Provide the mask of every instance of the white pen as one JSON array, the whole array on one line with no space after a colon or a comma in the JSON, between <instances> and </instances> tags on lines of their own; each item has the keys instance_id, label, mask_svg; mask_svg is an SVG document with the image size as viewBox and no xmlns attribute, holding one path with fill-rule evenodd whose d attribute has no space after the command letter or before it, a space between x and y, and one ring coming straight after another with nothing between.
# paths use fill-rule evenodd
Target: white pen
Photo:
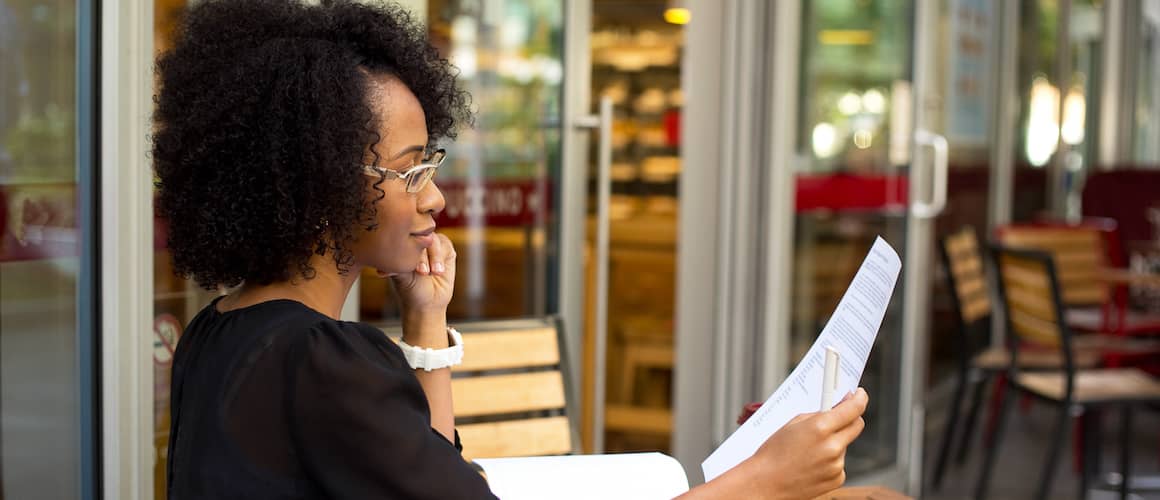
<instances>
[{"instance_id":1,"label":"white pen","mask_svg":"<svg viewBox=\"0 0 1160 500\"><path fill-rule=\"evenodd\" d=\"M820 411L829 411L834 405L833 397L838 385L839 361L839 354L837 350L831 346L827 345L825 349L824 371L822 393Z\"/></svg>"}]
</instances>

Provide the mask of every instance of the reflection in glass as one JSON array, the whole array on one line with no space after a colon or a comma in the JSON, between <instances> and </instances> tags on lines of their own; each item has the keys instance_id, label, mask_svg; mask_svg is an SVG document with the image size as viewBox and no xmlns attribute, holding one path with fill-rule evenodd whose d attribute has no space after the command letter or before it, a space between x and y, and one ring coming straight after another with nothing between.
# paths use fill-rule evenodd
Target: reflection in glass
<instances>
[{"instance_id":1,"label":"reflection in glass","mask_svg":"<svg viewBox=\"0 0 1160 500\"><path fill-rule=\"evenodd\" d=\"M910 52L909 2L881 1L854 2L828 0L803 2L804 29L803 34L801 129L799 150L807 154L810 162L799 167L813 173L840 171L866 173L879 171L889 166L892 118L890 111L894 98L894 81L908 79Z\"/></svg>"},{"instance_id":2,"label":"reflection in glass","mask_svg":"<svg viewBox=\"0 0 1160 500\"><path fill-rule=\"evenodd\" d=\"M1139 39L1136 52L1137 61L1136 108L1136 119L1134 123L1134 150L1133 159L1138 164L1160 164L1160 140L1155 139L1160 136L1160 0L1143 0L1141 4L1142 11Z\"/></svg>"},{"instance_id":3,"label":"reflection in glass","mask_svg":"<svg viewBox=\"0 0 1160 500\"><path fill-rule=\"evenodd\" d=\"M86 228L77 204L84 187L77 181L91 174L87 165L80 170L77 154L77 9L71 1L6 0L0 3L0 498L79 498L83 491L82 470L89 464L81 428L90 424L83 419L93 411L88 375L83 383L81 368L93 352L82 347L95 325L77 320L90 312L80 308L91 276L81 256Z\"/></svg>"},{"instance_id":4,"label":"reflection in glass","mask_svg":"<svg viewBox=\"0 0 1160 500\"><path fill-rule=\"evenodd\" d=\"M679 17L665 18L666 2L653 0L632 2L594 2L590 46L592 66L590 101L595 107L605 96L612 101L611 179L608 221L597 220L597 176L598 142L595 134L590 141L586 254L596 256L597 225L604 221L609 227L605 392L604 443L605 451L669 451L672 432L672 394L674 370L674 310L677 264L678 179L681 171L679 130L683 105L680 65L685 33ZM595 353L595 292L588 294L587 349ZM595 395L595 367L584 366L585 407ZM597 262L587 266L589 286L595 287Z\"/></svg>"},{"instance_id":5,"label":"reflection in glass","mask_svg":"<svg viewBox=\"0 0 1160 500\"><path fill-rule=\"evenodd\" d=\"M901 252L906 233L900 205L905 199L905 184L899 181L909 160L911 52L913 2L820 0L802 2L803 19L798 149L801 161L798 165L798 200L812 207L799 210L795 218L790 350L787 355L790 370L799 361L829 318L877 234L883 236ZM900 293L896 291L862 381L876 401L867 414L867 427L862 437L850 447L846 471L853 476L890 467L897 451L901 332ZM858 207L845 206L843 199L861 197L870 191L873 195Z\"/></svg>"},{"instance_id":6,"label":"reflection in glass","mask_svg":"<svg viewBox=\"0 0 1160 500\"><path fill-rule=\"evenodd\" d=\"M460 85L470 92L478 114L473 127L463 129L455 140L437 146L447 148L447 158L435 179L446 200L446 208L437 220L439 230L451 238L459 255L454 299L448 309L449 321L459 321L542 316L554 310L553 263L557 233L554 208L559 177L562 62L563 7L559 2L543 0L495 2L452 2L428 1L426 18L432 43L460 69ZM399 314L387 281L364 272L360 286L360 315L363 320L374 322L396 322Z\"/></svg>"}]
</instances>

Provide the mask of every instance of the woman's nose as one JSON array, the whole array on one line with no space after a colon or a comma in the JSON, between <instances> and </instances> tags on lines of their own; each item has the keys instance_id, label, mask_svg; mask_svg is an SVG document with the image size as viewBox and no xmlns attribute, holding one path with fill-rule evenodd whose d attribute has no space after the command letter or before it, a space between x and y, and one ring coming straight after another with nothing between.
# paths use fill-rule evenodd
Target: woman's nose
<instances>
[{"instance_id":1,"label":"woman's nose","mask_svg":"<svg viewBox=\"0 0 1160 500\"><path fill-rule=\"evenodd\" d=\"M441 191L437 186L433 179L418 193L417 207L420 213L429 214L433 216L442 212L445 207L445 199Z\"/></svg>"}]
</instances>

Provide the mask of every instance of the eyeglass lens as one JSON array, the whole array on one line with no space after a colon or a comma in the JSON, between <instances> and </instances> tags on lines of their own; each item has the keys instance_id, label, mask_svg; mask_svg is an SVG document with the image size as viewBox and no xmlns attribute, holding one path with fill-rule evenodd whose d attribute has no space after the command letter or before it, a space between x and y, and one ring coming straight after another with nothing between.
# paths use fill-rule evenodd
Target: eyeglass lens
<instances>
[{"instance_id":1,"label":"eyeglass lens","mask_svg":"<svg viewBox=\"0 0 1160 500\"><path fill-rule=\"evenodd\" d=\"M425 188L434 176L436 172L436 168L431 167L427 167L411 176L407 180L407 184L406 188L408 192L413 193L418 192Z\"/></svg>"}]
</instances>

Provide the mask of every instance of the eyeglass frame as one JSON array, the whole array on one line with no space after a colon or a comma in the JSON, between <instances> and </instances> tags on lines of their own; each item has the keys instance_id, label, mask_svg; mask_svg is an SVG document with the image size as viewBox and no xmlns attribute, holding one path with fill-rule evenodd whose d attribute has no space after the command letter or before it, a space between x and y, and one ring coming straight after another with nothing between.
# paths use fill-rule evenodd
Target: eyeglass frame
<instances>
[{"instance_id":1,"label":"eyeglass frame","mask_svg":"<svg viewBox=\"0 0 1160 500\"><path fill-rule=\"evenodd\" d=\"M434 177L436 171L441 165L446 157L446 153L445 149L440 148L433 151L424 159L419 164L414 164L402 172L387 168L373 165L363 165L365 175L385 175L387 179L401 179L405 181L406 185L406 192L411 193L417 193L425 189ZM434 171L424 180L420 181L421 184L416 187L412 190L410 177L429 170Z\"/></svg>"}]
</instances>

